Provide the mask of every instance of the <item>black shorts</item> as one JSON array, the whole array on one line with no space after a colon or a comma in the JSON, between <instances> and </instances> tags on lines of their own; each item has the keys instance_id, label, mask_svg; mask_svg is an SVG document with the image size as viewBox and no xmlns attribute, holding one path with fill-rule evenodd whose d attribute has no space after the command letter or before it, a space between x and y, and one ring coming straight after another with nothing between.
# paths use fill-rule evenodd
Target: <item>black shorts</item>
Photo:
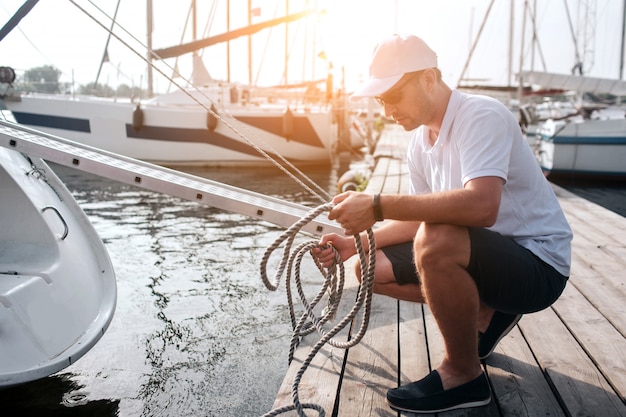
<instances>
[{"instance_id":1,"label":"black shorts","mask_svg":"<svg viewBox=\"0 0 626 417\"><path fill-rule=\"evenodd\" d=\"M391 263L395 279L398 284L403 285L411 283L420 283L419 277L415 266L413 252L413 242L409 242L388 246L381 248L382 252L384 253Z\"/></svg>"},{"instance_id":2,"label":"black shorts","mask_svg":"<svg viewBox=\"0 0 626 417\"><path fill-rule=\"evenodd\" d=\"M551 305L560 295L565 287L568 278L562 275L531 252L511 239L484 228L468 228L471 245L470 261L467 270L476 283L482 302L496 310L515 314L539 311ZM391 262L396 279L399 284L420 283L414 262L412 241L407 243L381 248L383 252Z\"/></svg>"}]
</instances>

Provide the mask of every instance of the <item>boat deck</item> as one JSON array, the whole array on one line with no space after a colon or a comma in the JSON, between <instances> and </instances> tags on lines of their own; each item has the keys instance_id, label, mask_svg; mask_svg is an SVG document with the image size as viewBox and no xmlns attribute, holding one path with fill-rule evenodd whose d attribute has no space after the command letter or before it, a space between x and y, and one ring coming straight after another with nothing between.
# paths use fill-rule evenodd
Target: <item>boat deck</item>
<instances>
[{"instance_id":1,"label":"boat deck","mask_svg":"<svg viewBox=\"0 0 626 417\"><path fill-rule=\"evenodd\" d=\"M437 414L444 417L459 416L626 416L626 278L626 218L614 213L555 186L555 191L574 231L572 272L569 284L558 301L548 309L524 316L517 326L501 341L494 353L483 365L492 387L493 399L489 405L479 408L453 411ZM374 294L368 331L358 345L346 350L325 345L304 373L298 391L300 403L314 403L324 408L327 416L398 416L386 403L385 396L388 389L421 378L440 362L444 353L442 338L427 306L399 301ZM408 187L403 151L407 138L405 133L390 125L385 131L376 151L377 164L368 185L368 190L396 193ZM303 338L278 393L274 406L278 408L293 403L292 388L295 377L311 348L320 339L316 333ZM282 415L296 416L295 410ZM308 409L306 415L317 415Z\"/></svg>"}]
</instances>

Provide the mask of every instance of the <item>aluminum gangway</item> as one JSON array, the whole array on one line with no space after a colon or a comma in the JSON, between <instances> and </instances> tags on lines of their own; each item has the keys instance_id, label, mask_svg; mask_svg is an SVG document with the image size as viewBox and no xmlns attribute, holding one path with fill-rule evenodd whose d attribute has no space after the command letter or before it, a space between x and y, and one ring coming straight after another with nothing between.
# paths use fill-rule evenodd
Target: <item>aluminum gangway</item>
<instances>
[{"instance_id":1,"label":"aluminum gangway","mask_svg":"<svg viewBox=\"0 0 626 417\"><path fill-rule=\"evenodd\" d=\"M28 155L110 179L145 189L196 202L220 209L260 219L284 227L289 227L308 214L313 208L232 186L146 162L127 157L31 129L11 122L0 120L0 145ZM318 235L332 232L343 233L339 225L327 219L325 214L321 214L300 229L303 231Z\"/></svg>"}]
</instances>

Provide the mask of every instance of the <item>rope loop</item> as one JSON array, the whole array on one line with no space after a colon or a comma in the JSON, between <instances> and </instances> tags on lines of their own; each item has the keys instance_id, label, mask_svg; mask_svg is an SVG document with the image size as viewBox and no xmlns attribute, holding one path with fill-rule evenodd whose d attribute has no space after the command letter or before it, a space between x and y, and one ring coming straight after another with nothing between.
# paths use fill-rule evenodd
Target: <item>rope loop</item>
<instances>
[{"instance_id":1,"label":"rope loop","mask_svg":"<svg viewBox=\"0 0 626 417\"><path fill-rule=\"evenodd\" d=\"M342 299L345 280L345 268L339 252L333 248L335 259L330 267L324 268L315 257L311 255L324 280L317 294L309 301L305 295L300 277L300 265L305 255L313 249L322 247L314 240L304 242L292 250L295 237L302 227L311 221L324 211L331 211L333 203L327 203L309 211L306 215L280 235L266 250L261 260L260 271L263 282L270 291L277 291L281 278L285 274L285 282L291 322L293 330L289 353L290 364L300 340L305 336L315 331L320 335L320 339L312 348L295 376L292 389L293 404L267 412L263 417L272 417L295 410L300 417L307 417L303 409L314 409L320 417L325 417L325 410L317 404L301 404L299 398L299 385L304 373L320 349L327 343L333 347L347 349L359 343L365 334L369 321L373 290L376 246L372 229L367 230L369 246L366 252L359 234L354 235L355 243L362 273L362 279L354 304L348 313L328 330L324 326L335 319ZM356 319L360 312L361 317L359 330L346 341L333 339L337 334ZM267 266L272 253L284 244L282 258L272 279L268 277ZM300 317L296 317L292 291L292 276L294 285L304 310ZM319 316L314 310L325 297L329 301Z\"/></svg>"}]
</instances>

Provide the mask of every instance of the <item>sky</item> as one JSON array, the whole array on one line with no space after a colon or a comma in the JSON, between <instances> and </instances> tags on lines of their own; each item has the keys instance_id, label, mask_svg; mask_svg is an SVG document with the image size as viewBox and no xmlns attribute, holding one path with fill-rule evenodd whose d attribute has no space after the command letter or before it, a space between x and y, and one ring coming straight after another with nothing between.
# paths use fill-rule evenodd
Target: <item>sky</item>
<instances>
[{"instance_id":1,"label":"sky","mask_svg":"<svg viewBox=\"0 0 626 417\"><path fill-rule=\"evenodd\" d=\"M326 11L288 25L288 47L285 41L285 25L259 32L252 39L252 80L261 85L276 85L284 82L285 67L283 58L287 48L290 56L287 71L289 82L323 78L331 71L337 84L342 81L349 92L367 76L369 61L374 46L378 40L393 33L412 33L421 37L437 52L444 79L451 86L457 86L462 75L471 82L504 85L519 71L522 56L522 68L568 74L576 61L575 34L586 75L605 78L619 78L623 1L612 0L494 0L458 0L251 0L253 8L259 10L259 15L250 18L256 23L284 15L287 3L289 12L294 13L308 7ZM90 17L68 0L41 0L13 32L0 42L0 66L10 66L19 72L42 65L53 65L62 71L61 81L85 84L96 79L107 41L107 30L119 0L73 0L94 17ZM145 45L147 41L146 20L146 0L121 0L115 33L138 52L133 52L119 40L111 38L107 49L108 61L101 67L99 82L115 86L119 84L146 87ZM154 0L153 48L169 47L192 40L191 23L185 24L191 0ZM247 37L230 41L230 78L227 69L226 44L215 45L201 52L202 60L213 78L244 83L249 81ZM197 0L197 38L216 35L227 31L226 0ZM191 76L191 55L187 54L175 59L160 61L158 65L164 73L171 75L174 68L188 80ZM230 29L237 29L248 23L248 0L230 0ZM0 24L4 24L22 4L24 0L1 0L0 5ZM526 36L522 37L525 2L534 7L536 43L531 43L532 21L526 17ZM171 86L167 80L156 73L155 90L165 93ZM470 60L470 51L482 27L481 33ZM511 7L513 7L513 37L511 41ZM176 81L184 85L182 77Z\"/></svg>"}]
</instances>

